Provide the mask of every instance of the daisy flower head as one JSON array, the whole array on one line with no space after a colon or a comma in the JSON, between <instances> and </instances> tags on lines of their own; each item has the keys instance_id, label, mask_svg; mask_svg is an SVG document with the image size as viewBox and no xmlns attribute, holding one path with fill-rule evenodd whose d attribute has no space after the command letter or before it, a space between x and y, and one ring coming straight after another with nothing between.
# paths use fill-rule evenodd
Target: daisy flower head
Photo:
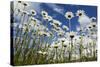
<instances>
[{"instance_id":1,"label":"daisy flower head","mask_svg":"<svg viewBox=\"0 0 100 67\"><path fill-rule=\"evenodd\" d=\"M62 23L61 22L57 20L53 20L53 22L58 28Z\"/></svg>"},{"instance_id":2,"label":"daisy flower head","mask_svg":"<svg viewBox=\"0 0 100 67\"><path fill-rule=\"evenodd\" d=\"M63 47L67 47L67 44L63 44Z\"/></svg>"},{"instance_id":3,"label":"daisy flower head","mask_svg":"<svg viewBox=\"0 0 100 67\"><path fill-rule=\"evenodd\" d=\"M70 29L66 26L64 25L62 26L64 30L68 30Z\"/></svg>"},{"instance_id":4,"label":"daisy flower head","mask_svg":"<svg viewBox=\"0 0 100 67\"><path fill-rule=\"evenodd\" d=\"M94 29L97 25L97 23L95 22L91 22L90 24Z\"/></svg>"},{"instance_id":5,"label":"daisy flower head","mask_svg":"<svg viewBox=\"0 0 100 67\"><path fill-rule=\"evenodd\" d=\"M33 17L31 17L31 21L29 25L31 26L35 26L37 23L37 19Z\"/></svg>"},{"instance_id":6,"label":"daisy flower head","mask_svg":"<svg viewBox=\"0 0 100 67\"><path fill-rule=\"evenodd\" d=\"M82 17L80 16L85 15L85 11L83 10L77 10L76 15L77 16Z\"/></svg>"},{"instance_id":7,"label":"daisy flower head","mask_svg":"<svg viewBox=\"0 0 100 67\"><path fill-rule=\"evenodd\" d=\"M90 30L94 28L96 28L97 24L94 22L92 23L90 23L87 27L88 30Z\"/></svg>"},{"instance_id":8,"label":"daisy flower head","mask_svg":"<svg viewBox=\"0 0 100 67\"><path fill-rule=\"evenodd\" d=\"M69 35L70 35L70 38L74 38L75 34L75 32L71 31Z\"/></svg>"},{"instance_id":9,"label":"daisy flower head","mask_svg":"<svg viewBox=\"0 0 100 67\"><path fill-rule=\"evenodd\" d=\"M48 13L46 11L42 11L41 14L44 20L48 20Z\"/></svg>"},{"instance_id":10,"label":"daisy flower head","mask_svg":"<svg viewBox=\"0 0 100 67\"><path fill-rule=\"evenodd\" d=\"M18 1L18 3L22 3L22 1Z\"/></svg>"},{"instance_id":11,"label":"daisy flower head","mask_svg":"<svg viewBox=\"0 0 100 67\"><path fill-rule=\"evenodd\" d=\"M65 13L65 17L70 20L71 19L75 16L74 15L72 12L69 11Z\"/></svg>"},{"instance_id":12,"label":"daisy flower head","mask_svg":"<svg viewBox=\"0 0 100 67\"><path fill-rule=\"evenodd\" d=\"M90 18L92 22L96 21L96 17L92 17Z\"/></svg>"},{"instance_id":13,"label":"daisy flower head","mask_svg":"<svg viewBox=\"0 0 100 67\"><path fill-rule=\"evenodd\" d=\"M59 41L61 42L65 42L66 39L64 38L60 38Z\"/></svg>"},{"instance_id":14,"label":"daisy flower head","mask_svg":"<svg viewBox=\"0 0 100 67\"><path fill-rule=\"evenodd\" d=\"M26 15L30 14L26 11L22 11L23 14L28 14Z\"/></svg>"},{"instance_id":15,"label":"daisy flower head","mask_svg":"<svg viewBox=\"0 0 100 67\"><path fill-rule=\"evenodd\" d=\"M55 43L54 48L58 48L59 47L57 43Z\"/></svg>"},{"instance_id":16,"label":"daisy flower head","mask_svg":"<svg viewBox=\"0 0 100 67\"><path fill-rule=\"evenodd\" d=\"M88 29L92 29L92 24L89 24L88 27Z\"/></svg>"},{"instance_id":17,"label":"daisy flower head","mask_svg":"<svg viewBox=\"0 0 100 67\"><path fill-rule=\"evenodd\" d=\"M31 11L32 16L35 16L36 15L36 11L34 9L32 10Z\"/></svg>"},{"instance_id":18,"label":"daisy flower head","mask_svg":"<svg viewBox=\"0 0 100 67\"><path fill-rule=\"evenodd\" d=\"M42 11L41 14L43 17L46 16L48 16L48 13L46 11Z\"/></svg>"},{"instance_id":19,"label":"daisy flower head","mask_svg":"<svg viewBox=\"0 0 100 67\"><path fill-rule=\"evenodd\" d=\"M64 33L66 32L62 31L58 31L58 36L61 36L59 37L64 36Z\"/></svg>"},{"instance_id":20,"label":"daisy flower head","mask_svg":"<svg viewBox=\"0 0 100 67\"><path fill-rule=\"evenodd\" d=\"M40 54L44 53L42 51L38 51L39 55Z\"/></svg>"},{"instance_id":21,"label":"daisy flower head","mask_svg":"<svg viewBox=\"0 0 100 67\"><path fill-rule=\"evenodd\" d=\"M29 4L25 2L23 2L24 7L25 6L29 6Z\"/></svg>"},{"instance_id":22,"label":"daisy flower head","mask_svg":"<svg viewBox=\"0 0 100 67\"><path fill-rule=\"evenodd\" d=\"M48 16L48 21L52 21L54 19L50 16Z\"/></svg>"},{"instance_id":23,"label":"daisy flower head","mask_svg":"<svg viewBox=\"0 0 100 67\"><path fill-rule=\"evenodd\" d=\"M42 36L48 36L49 38L49 33L48 33L44 31L40 31L39 34L40 36L44 35Z\"/></svg>"},{"instance_id":24,"label":"daisy flower head","mask_svg":"<svg viewBox=\"0 0 100 67\"><path fill-rule=\"evenodd\" d=\"M97 26L96 22L93 22L92 25L93 29L94 28Z\"/></svg>"},{"instance_id":25,"label":"daisy flower head","mask_svg":"<svg viewBox=\"0 0 100 67\"><path fill-rule=\"evenodd\" d=\"M33 17L31 17L31 19L33 22L37 22L37 19Z\"/></svg>"}]
</instances>

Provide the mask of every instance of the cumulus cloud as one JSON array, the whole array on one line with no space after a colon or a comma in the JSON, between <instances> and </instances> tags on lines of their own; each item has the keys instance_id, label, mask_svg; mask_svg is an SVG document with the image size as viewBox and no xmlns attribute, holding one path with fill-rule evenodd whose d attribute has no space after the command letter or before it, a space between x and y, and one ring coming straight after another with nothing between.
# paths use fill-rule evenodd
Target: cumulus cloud
<instances>
[{"instance_id":1,"label":"cumulus cloud","mask_svg":"<svg viewBox=\"0 0 100 67\"><path fill-rule=\"evenodd\" d=\"M79 17L78 21L82 27L86 27L90 22L91 24L91 20L88 16L84 15L80 17Z\"/></svg>"},{"instance_id":2,"label":"cumulus cloud","mask_svg":"<svg viewBox=\"0 0 100 67\"><path fill-rule=\"evenodd\" d=\"M60 14L63 14L64 12L64 10L60 7L55 4L50 5L52 4L50 4L46 4L55 11Z\"/></svg>"}]
</instances>

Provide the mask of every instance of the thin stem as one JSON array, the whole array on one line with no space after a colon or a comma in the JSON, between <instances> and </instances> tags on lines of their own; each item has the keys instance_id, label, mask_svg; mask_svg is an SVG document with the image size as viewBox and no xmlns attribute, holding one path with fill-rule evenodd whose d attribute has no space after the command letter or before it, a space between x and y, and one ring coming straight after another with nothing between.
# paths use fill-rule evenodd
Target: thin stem
<instances>
[{"instance_id":1,"label":"thin stem","mask_svg":"<svg viewBox=\"0 0 100 67\"><path fill-rule=\"evenodd\" d=\"M71 22L69 18L69 33L71 30Z\"/></svg>"},{"instance_id":2,"label":"thin stem","mask_svg":"<svg viewBox=\"0 0 100 67\"><path fill-rule=\"evenodd\" d=\"M56 50L56 63L58 63L57 52L57 47Z\"/></svg>"}]
</instances>

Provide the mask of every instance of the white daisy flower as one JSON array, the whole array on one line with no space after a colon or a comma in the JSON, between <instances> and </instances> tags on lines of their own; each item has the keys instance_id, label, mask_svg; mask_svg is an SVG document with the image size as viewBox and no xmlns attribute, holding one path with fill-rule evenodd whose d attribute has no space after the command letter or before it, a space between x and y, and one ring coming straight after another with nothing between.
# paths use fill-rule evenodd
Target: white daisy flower
<instances>
[{"instance_id":1,"label":"white daisy flower","mask_svg":"<svg viewBox=\"0 0 100 67\"><path fill-rule=\"evenodd\" d=\"M85 15L85 11L83 10L79 10L76 12L76 16L80 16L79 17L83 15Z\"/></svg>"},{"instance_id":2,"label":"white daisy flower","mask_svg":"<svg viewBox=\"0 0 100 67\"><path fill-rule=\"evenodd\" d=\"M39 55L40 54L44 53L42 51L38 51Z\"/></svg>"},{"instance_id":3,"label":"white daisy flower","mask_svg":"<svg viewBox=\"0 0 100 67\"><path fill-rule=\"evenodd\" d=\"M37 19L33 17L29 18L31 19L31 21L37 22Z\"/></svg>"},{"instance_id":4,"label":"white daisy flower","mask_svg":"<svg viewBox=\"0 0 100 67\"><path fill-rule=\"evenodd\" d=\"M63 44L63 47L67 47L67 44Z\"/></svg>"},{"instance_id":5,"label":"white daisy flower","mask_svg":"<svg viewBox=\"0 0 100 67\"><path fill-rule=\"evenodd\" d=\"M46 16L48 16L48 13L46 11L42 11L41 14L43 17Z\"/></svg>"},{"instance_id":6,"label":"white daisy flower","mask_svg":"<svg viewBox=\"0 0 100 67\"><path fill-rule=\"evenodd\" d=\"M39 31L39 35L44 35L46 33L43 31Z\"/></svg>"},{"instance_id":7,"label":"white daisy flower","mask_svg":"<svg viewBox=\"0 0 100 67\"><path fill-rule=\"evenodd\" d=\"M57 20L53 20L53 22L56 26L60 26L62 23L61 22Z\"/></svg>"},{"instance_id":8,"label":"white daisy flower","mask_svg":"<svg viewBox=\"0 0 100 67\"><path fill-rule=\"evenodd\" d=\"M33 17L31 17L31 22L28 24L33 27L34 26L37 24L37 19L36 19Z\"/></svg>"},{"instance_id":9,"label":"white daisy flower","mask_svg":"<svg viewBox=\"0 0 100 67\"><path fill-rule=\"evenodd\" d=\"M32 17L33 16L37 15L36 14L36 11L35 10L31 10Z\"/></svg>"},{"instance_id":10,"label":"white daisy flower","mask_svg":"<svg viewBox=\"0 0 100 67\"><path fill-rule=\"evenodd\" d=\"M18 3L22 3L22 1L17 1Z\"/></svg>"},{"instance_id":11,"label":"white daisy flower","mask_svg":"<svg viewBox=\"0 0 100 67\"><path fill-rule=\"evenodd\" d=\"M66 26L64 25L62 26L64 30L68 30L70 29Z\"/></svg>"},{"instance_id":12,"label":"white daisy flower","mask_svg":"<svg viewBox=\"0 0 100 67\"><path fill-rule=\"evenodd\" d=\"M26 11L22 11L23 14L28 14L26 15L30 14Z\"/></svg>"},{"instance_id":13,"label":"white daisy flower","mask_svg":"<svg viewBox=\"0 0 100 67\"><path fill-rule=\"evenodd\" d=\"M64 31L58 31L58 36L63 36L64 35Z\"/></svg>"},{"instance_id":14,"label":"white daisy flower","mask_svg":"<svg viewBox=\"0 0 100 67\"><path fill-rule=\"evenodd\" d=\"M48 16L43 16L44 21L45 20L48 20Z\"/></svg>"},{"instance_id":15,"label":"white daisy flower","mask_svg":"<svg viewBox=\"0 0 100 67\"><path fill-rule=\"evenodd\" d=\"M70 35L70 38L74 38L75 34L75 32L71 31L69 35Z\"/></svg>"},{"instance_id":16,"label":"white daisy flower","mask_svg":"<svg viewBox=\"0 0 100 67\"><path fill-rule=\"evenodd\" d=\"M52 21L54 19L50 16L48 16L48 21Z\"/></svg>"},{"instance_id":17,"label":"white daisy flower","mask_svg":"<svg viewBox=\"0 0 100 67\"><path fill-rule=\"evenodd\" d=\"M24 7L25 6L29 6L29 4L25 2L23 2Z\"/></svg>"},{"instance_id":18,"label":"white daisy flower","mask_svg":"<svg viewBox=\"0 0 100 67\"><path fill-rule=\"evenodd\" d=\"M96 20L96 17L92 17L90 18L91 20L92 21Z\"/></svg>"},{"instance_id":19,"label":"white daisy flower","mask_svg":"<svg viewBox=\"0 0 100 67\"><path fill-rule=\"evenodd\" d=\"M56 43L54 46L54 48L58 48L59 47Z\"/></svg>"},{"instance_id":20,"label":"white daisy flower","mask_svg":"<svg viewBox=\"0 0 100 67\"><path fill-rule=\"evenodd\" d=\"M71 19L75 16L74 15L72 12L69 11L65 13L65 17L70 20Z\"/></svg>"},{"instance_id":21,"label":"white daisy flower","mask_svg":"<svg viewBox=\"0 0 100 67\"><path fill-rule=\"evenodd\" d=\"M39 31L39 35L42 36L42 35L47 36L48 36L49 38L50 34L44 31Z\"/></svg>"},{"instance_id":22,"label":"white daisy flower","mask_svg":"<svg viewBox=\"0 0 100 67\"><path fill-rule=\"evenodd\" d=\"M54 23L50 23L51 27L52 26L56 25Z\"/></svg>"},{"instance_id":23,"label":"white daisy flower","mask_svg":"<svg viewBox=\"0 0 100 67\"><path fill-rule=\"evenodd\" d=\"M61 30L61 27L57 27L56 25L53 26L54 28L57 32Z\"/></svg>"},{"instance_id":24,"label":"white daisy flower","mask_svg":"<svg viewBox=\"0 0 100 67\"><path fill-rule=\"evenodd\" d=\"M97 25L96 22L92 22L91 24L94 29Z\"/></svg>"},{"instance_id":25,"label":"white daisy flower","mask_svg":"<svg viewBox=\"0 0 100 67\"><path fill-rule=\"evenodd\" d=\"M61 42L65 42L66 40L66 38L59 38L58 40Z\"/></svg>"},{"instance_id":26,"label":"white daisy flower","mask_svg":"<svg viewBox=\"0 0 100 67\"><path fill-rule=\"evenodd\" d=\"M92 24L89 24L88 26L88 30L92 29L92 27L93 29Z\"/></svg>"}]
</instances>

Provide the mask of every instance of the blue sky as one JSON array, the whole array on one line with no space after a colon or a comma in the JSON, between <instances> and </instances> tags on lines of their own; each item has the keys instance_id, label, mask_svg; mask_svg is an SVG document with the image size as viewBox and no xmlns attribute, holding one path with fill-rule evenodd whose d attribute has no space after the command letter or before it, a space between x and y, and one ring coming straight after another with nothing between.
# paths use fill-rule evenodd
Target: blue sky
<instances>
[{"instance_id":1,"label":"blue sky","mask_svg":"<svg viewBox=\"0 0 100 67\"><path fill-rule=\"evenodd\" d=\"M26 11L30 12L30 10L34 9L37 13L37 15L35 17L39 19L40 19L41 22L42 16L40 15L42 10L43 10L47 11L49 15L53 17L53 19L59 20L62 24L63 25L67 25L68 27L68 20L64 17L66 16L64 16L67 11L70 11L74 13L74 16L78 9L79 10L84 10L88 17L89 15L90 19L92 17L96 17L97 19L97 6L93 6L83 5L78 5L66 4L62 4L50 3L46 3L32 2L28 2L30 6L26 8ZM75 31L77 26L79 26L78 17L75 16L75 17L71 19L71 27L72 31ZM17 20L18 23L18 18L16 18Z\"/></svg>"},{"instance_id":2,"label":"blue sky","mask_svg":"<svg viewBox=\"0 0 100 67\"><path fill-rule=\"evenodd\" d=\"M37 11L38 13L38 18L41 16L39 15L43 9L44 10L47 11L49 15L53 17L55 19L59 20L62 24L63 25L67 25L68 27L68 20L64 17L66 16L64 16L67 11L72 11L74 14L74 16L78 9L79 10L84 10L88 17L89 15L90 19L92 17L96 17L97 19L97 7L95 6L82 5L78 5L66 4L62 4L48 3L43 3L31 2L31 7L27 9L33 9ZM79 24L78 19L78 17L74 17L71 21L71 28L74 32L76 30L76 26L80 25Z\"/></svg>"}]
</instances>

